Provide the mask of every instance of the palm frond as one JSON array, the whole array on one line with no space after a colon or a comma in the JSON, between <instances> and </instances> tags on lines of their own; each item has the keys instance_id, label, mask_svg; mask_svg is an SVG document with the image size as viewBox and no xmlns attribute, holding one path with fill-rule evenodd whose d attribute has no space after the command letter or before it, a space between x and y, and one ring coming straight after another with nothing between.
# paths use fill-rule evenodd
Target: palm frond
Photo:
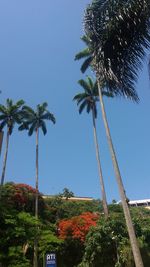
<instances>
[{"instance_id":1,"label":"palm frond","mask_svg":"<svg viewBox=\"0 0 150 267\"><path fill-rule=\"evenodd\" d=\"M0 113L7 114L7 110L5 106L4 105L0 105Z\"/></svg>"},{"instance_id":2,"label":"palm frond","mask_svg":"<svg viewBox=\"0 0 150 267\"><path fill-rule=\"evenodd\" d=\"M113 98L114 97L113 93L105 91L106 90L102 90L102 95L105 96Z\"/></svg>"},{"instance_id":3,"label":"palm frond","mask_svg":"<svg viewBox=\"0 0 150 267\"><path fill-rule=\"evenodd\" d=\"M94 105L96 105L97 100L97 96L98 92L96 90L96 81L94 80L89 76L88 75L86 80L84 80L82 79L77 82L81 85L80 86L84 89L84 92L82 93L77 94L73 99L74 100L78 103L76 104L79 105L79 113L82 113L83 109L86 108L86 110L88 113L93 109Z\"/></svg>"},{"instance_id":4,"label":"palm frond","mask_svg":"<svg viewBox=\"0 0 150 267\"><path fill-rule=\"evenodd\" d=\"M85 91L86 92L89 94L91 94L90 85L86 80L80 79L78 82L78 83Z\"/></svg>"},{"instance_id":5,"label":"palm frond","mask_svg":"<svg viewBox=\"0 0 150 267\"><path fill-rule=\"evenodd\" d=\"M18 128L19 131L26 130L30 129L29 128L29 124L25 122L23 122Z\"/></svg>"},{"instance_id":6,"label":"palm frond","mask_svg":"<svg viewBox=\"0 0 150 267\"><path fill-rule=\"evenodd\" d=\"M78 94L74 96L73 101L77 101L81 98L84 98L85 97L85 93L78 93Z\"/></svg>"},{"instance_id":7,"label":"palm frond","mask_svg":"<svg viewBox=\"0 0 150 267\"><path fill-rule=\"evenodd\" d=\"M85 58L85 57L89 57L91 54L91 53L88 47L84 49L75 55L75 60L79 60Z\"/></svg>"},{"instance_id":8,"label":"palm frond","mask_svg":"<svg viewBox=\"0 0 150 267\"><path fill-rule=\"evenodd\" d=\"M25 103L26 102L22 99L16 102L16 106L19 107L23 106Z\"/></svg>"},{"instance_id":9,"label":"palm frond","mask_svg":"<svg viewBox=\"0 0 150 267\"><path fill-rule=\"evenodd\" d=\"M75 101L77 101L77 105L79 105L87 96L87 94L85 93L80 93L76 95L73 99Z\"/></svg>"},{"instance_id":10,"label":"palm frond","mask_svg":"<svg viewBox=\"0 0 150 267\"><path fill-rule=\"evenodd\" d=\"M28 113L28 116L35 116L35 112L34 111L31 107L24 105L22 108L23 113L24 111L24 116L26 114L27 115Z\"/></svg>"},{"instance_id":11,"label":"palm frond","mask_svg":"<svg viewBox=\"0 0 150 267\"><path fill-rule=\"evenodd\" d=\"M98 96L98 85L96 80L93 86L93 92L94 96Z\"/></svg>"},{"instance_id":12,"label":"palm frond","mask_svg":"<svg viewBox=\"0 0 150 267\"><path fill-rule=\"evenodd\" d=\"M87 105L87 109L86 107L87 113L91 113L90 112L92 108L91 104L88 102Z\"/></svg>"},{"instance_id":13,"label":"palm frond","mask_svg":"<svg viewBox=\"0 0 150 267\"><path fill-rule=\"evenodd\" d=\"M40 124L40 126L42 130L44 135L46 135L47 132L46 123L42 120Z\"/></svg>"},{"instance_id":14,"label":"palm frond","mask_svg":"<svg viewBox=\"0 0 150 267\"><path fill-rule=\"evenodd\" d=\"M22 110L21 111L22 124L21 125L19 128L19 130L28 130L28 135L31 136L35 130L36 131L40 127L45 135L47 130L45 130L46 125L44 121L45 120L49 120L53 122L54 124L56 121L56 120L53 114L48 111L47 108L48 104L45 102L41 104L37 104L35 112L31 107L27 106L23 106Z\"/></svg>"},{"instance_id":15,"label":"palm frond","mask_svg":"<svg viewBox=\"0 0 150 267\"><path fill-rule=\"evenodd\" d=\"M83 63L81 66L81 72L84 73L85 73L85 72L89 67L93 60L93 56L89 56Z\"/></svg>"},{"instance_id":16,"label":"palm frond","mask_svg":"<svg viewBox=\"0 0 150 267\"><path fill-rule=\"evenodd\" d=\"M87 101L85 99L81 104L79 108L79 114L81 114L84 109L87 105Z\"/></svg>"},{"instance_id":17,"label":"palm frond","mask_svg":"<svg viewBox=\"0 0 150 267\"><path fill-rule=\"evenodd\" d=\"M87 7L85 15L85 32L90 40L90 47L93 46L94 58L92 62L92 66L95 70L98 78L104 81L108 89L116 95L118 94L134 100L138 102L138 96L135 89L135 85L138 75L138 71L141 67L141 63L146 53L146 49L150 47L150 8L149 1L134 0L130 1L120 0L113 1L109 0L105 1L99 0L95 0Z\"/></svg>"},{"instance_id":18,"label":"palm frond","mask_svg":"<svg viewBox=\"0 0 150 267\"><path fill-rule=\"evenodd\" d=\"M36 121L32 123L29 129L28 134L30 137L32 135L35 130L36 132L36 130L38 127L37 123L38 124Z\"/></svg>"},{"instance_id":19,"label":"palm frond","mask_svg":"<svg viewBox=\"0 0 150 267\"><path fill-rule=\"evenodd\" d=\"M7 117L5 114L4 115L0 115L0 121L3 120L5 120Z\"/></svg>"},{"instance_id":20,"label":"palm frond","mask_svg":"<svg viewBox=\"0 0 150 267\"><path fill-rule=\"evenodd\" d=\"M17 124L21 124L23 120L22 119L22 113L18 112L19 113L14 114L13 119Z\"/></svg>"},{"instance_id":21,"label":"palm frond","mask_svg":"<svg viewBox=\"0 0 150 267\"><path fill-rule=\"evenodd\" d=\"M9 130L9 134L12 134L13 129L16 123L21 124L22 120L21 111L21 107L24 103L24 101L22 100L20 100L15 103L13 103L13 100L8 98L6 101L6 105L0 105L0 116L1 126L2 128L7 125Z\"/></svg>"},{"instance_id":22,"label":"palm frond","mask_svg":"<svg viewBox=\"0 0 150 267\"><path fill-rule=\"evenodd\" d=\"M49 120L53 122L55 125L56 121L56 120L53 114L48 111L46 111L40 118L40 119L45 120Z\"/></svg>"},{"instance_id":23,"label":"palm frond","mask_svg":"<svg viewBox=\"0 0 150 267\"><path fill-rule=\"evenodd\" d=\"M90 40L87 35L84 35L81 37L81 39L85 44L88 47L90 46ZM87 49L87 48L86 48ZM88 49L89 49L89 48ZM90 55L90 54L89 54Z\"/></svg>"},{"instance_id":24,"label":"palm frond","mask_svg":"<svg viewBox=\"0 0 150 267\"><path fill-rule=\"evenodd\" d=\"M8 99L10 98L6 99L6 104L7 108L11 108L13 104L13 103L12 99Z\"/></svg>"},{"instance_id":25,"label":"palm frond","mask_svg":"<svg viewBox=\"0 0 150 267\"><path fill-rule=\"evenodd\" d=\"M93 90L94 86L94 83L91 77L89 76L87 76L88 83L91 89L92 88Z\"/></svg>"}]
</instances>

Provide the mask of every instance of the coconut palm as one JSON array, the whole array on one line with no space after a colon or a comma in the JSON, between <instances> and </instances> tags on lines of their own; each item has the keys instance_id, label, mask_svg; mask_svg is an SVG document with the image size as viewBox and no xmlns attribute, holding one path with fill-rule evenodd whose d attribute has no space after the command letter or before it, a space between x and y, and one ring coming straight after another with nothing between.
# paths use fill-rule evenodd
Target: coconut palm
<instances>
[{"instance_id":1,"label":"coconut palm","mask_svg":"<svg viewBox=\"0 0 150 267\"><path fill-rule=\"evenodd\" d=\"M88 113L91 112L92 114L92 118L94 134L94 139L96 151L96 156L98 164L98 169L100 181L101 190L103 207L104 213L106 218L108 218L108 209L106 196L103 178L102 170L100 160L99 148L98 143L97 133L96 126L97 110L96 103L98 100L98 89L97 82L92 80L88 75L87 80L80 79L78 82L83 89L85 91L82 93L80 93L75 96L73 100L77 101L77 105L79 105L79 114L80 112L80 115L85 108ZM102 94L110 97L111 96L112 98L112 95L105 90L106 91L103 90Z\"/></svg>"},{"instance_id":2,"label":"coconut palm","mask_svg":"<svg viewBox=\"0 0 150 267\"><path fill-rule=\"evenodd\" d=\"M145 48L148 48L150 41L149 27L150 25L150 6L148 0L139 1L135 0L131 1L119 0L115 1L109 0L93 0L92 4L87 7L85 14L85 34L90 42L90 50L92 53L92 60L90 63L93 70L95 71L98 84L98 88L103 118L109 145L118 185L128 230L136 266L139 267L143 266L143 265L132 222L121 177L108 125L106 114L102 97L102 93L101 80L106 87L115 94L122 95L137 101L138 97L135 88L135 83L137 79L137 73L142 59L145 54Z\"/></svg>"},{"instance_id":3,"label":"coconut palm","mask_svg":"<svg viewBox=\"0 0 150 267\"><path fill-rule=\"evenodd\" d=\"M34 132L36 135L36 178L35 185L36 189L35 204L35 216L37 220L38 218L38 195L39 185L38 187L39 181L39 134L39 133L40 128L45 136L47 132L46 124L45 121L49 120L55 124L55 119L54 115L47 110L48 103L44 103L42 104L38 104L35 111L30 107L28 106L24 106L22 109L23 116L24 120L22 124L19 128L19 130L28 130L28 135L31 136ZM34 249L34 267L37 267L38 265L38 242L37 238L35 238Z\"/></svg>"},{"instance_id":4,"label":"coconut palm","mask_svg":"<svg viewBox=\"0 0 150 267\"><path fill-rule=\"evenodd\" d=\"M5 184L4 183L5 174L6 168L7 159L9 142L9 138L13 131L14 127L17 122L17 124L21 123L21 117L22 119L21 112L21 108L24 103L24 101L22 100L20 100L15 103L13 103L13 100L9 99L6 100L6 105L0 105L0 131L2 131L5 127L5 126L7 127L6 142L6 146L4 156L2 173L1 178L1 185Z\"/></svg>"}]
</instances>

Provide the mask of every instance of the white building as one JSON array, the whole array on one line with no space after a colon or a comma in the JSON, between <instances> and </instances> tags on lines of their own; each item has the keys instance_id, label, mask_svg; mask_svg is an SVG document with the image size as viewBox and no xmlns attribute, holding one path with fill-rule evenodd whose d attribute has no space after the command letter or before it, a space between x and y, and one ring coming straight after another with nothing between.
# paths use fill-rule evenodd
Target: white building
<instances>
[{"instance_id":1,"label":"white building","mask_svg":"<svg viewBox=\"0 0 150 267\"><path fill-rule=\"evenodd\" d=\"M150 208L150 199L145 199L143 200L132 200L127 203L131 206L144 206L148 208Z\"/></svg>"}]
</instances>

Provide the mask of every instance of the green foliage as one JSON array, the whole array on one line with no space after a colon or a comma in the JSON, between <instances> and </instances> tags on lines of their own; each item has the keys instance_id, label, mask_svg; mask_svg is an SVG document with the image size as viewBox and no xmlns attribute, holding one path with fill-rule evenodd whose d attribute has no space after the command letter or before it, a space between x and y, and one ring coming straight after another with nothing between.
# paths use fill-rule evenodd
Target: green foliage
<instances>
[{"instance_id":1,"label":"green foliage","mask_svg":"<svg viewBox=\"0 0 150 267\"><path fill-rule=\"evenodd\" d=\"M67 188L64 188L63 191L64 192L60 195L65 198L66 198L66 200L72 197L74 197L74 193Z\"/></svg>"},{"instance_id":2,"label":"green foliage","mask_svg":"<svg viewBox=\"0 0 150 267\"><path fill-rule=\"evenodd\" d=\"M5 206L10 209L14 209L18 211L25 211L31 213L33 216L35 213L35 198L36 190L32 187L28 185L24 184L7 183L0 187L1 195L1 203L4 207ZM44 199L43 199L41 194L39 192L39 216L44 217L44 212L45 204Z\"/></svg>"},{"instance_id":3,"label":"green foliage","mask_svg":"<svg viewBox=\"0 0 150 267\"><path fill-rule=\"evenodd\" d=\"M29 246L33 246L33 242L35 233L35 226L37 223L34 217L27 213L23 212L18 212L14 210L8 210L0 206L0 222L1 220L0 234L1 238L0 239L0 262L5 265L4 266L8 267L9 266L13 266L17 265L17 260L19 265L20 264L28 264L28 260L25 256L24 253L24 249L25 245L29 244ZM21 258L23 262L20 261Z\"/></svg>"},{"instance_id":4,"label":"green foliage","mask_svg":"<svg viewBox=\"0 0 150 267\"><path fill-rule=\"evenodd\" d=\"M61 249L61 255L60 253L61 261L62 262L60 266L65 267L74 267L78 265L81 261L84 253L84 246L80 241L76 239L72 239L70 238L65 240Z\"/></svg>"},{"instance_id":5,"label":"green foliage","mask_svg":"<svg viewBox=\"0 0 150 267\"><path fill-rule=\"evenodd\" d=\"M9 247L8 257L9 261L8 259L9 262L7 266L10 267L31 267L30 261L26 258L22 251L22 247L20 246L12 246L14 247Z\"/></svg>"},{"instance_id":6,"label":"green foliage","mask_svg":"<svg viewBox=\"0 0 150 267\"><path fill-rule=\"evenodd\" d=\"M85 32L90 44L90 49L93 60L92 62L92 66L95 70L98 78L104 81L107 87L115 94L119 94L132 99L138 101L138 96L137 96L134 84L137 79L138 71L141 67L141 62L146 53L146 49L149 48L150 42L149 24L150 12L150 8L149 1L134 0L132 1L118 0L114 1L110 0L106 1L98 0L93 0L91 4L87 8L85 14Z\"/></svg>"},{"instance_id":7,"label":"green foliage","mask_svg":"<svg viewBox=\"0 0 150 267\"><path fill-rule=\"evenodd\" d=\"M114 266L117 261L116 246L114 226L112 223L110 226L110 223L106 221L102 221L97 227L91 229L91 230L87 236L87 239L85 245L85 256L84 260L90 264L89 266L97 267L99 266L103 266L110 267ZM119 225L120 227L122 226L118 224L116 227Z\"/></svg>"},{"instance_id":8,"label":"green foliage","mask_svg":"<svg viewBox=\"0 0 150 267\"><path fill-rule=\"evenodd\" d=\"M83 266L87 264L88 267L96 267L100 266L111 267L119 267L117 266L126 267L134 267L134 262L131 248L123 215L123 213L120 208L119 212L111 212L109 220L101 219L96 227L92 228L87 236L85 244L85 253L83 259ZM133 208L131 210L136 233L137 235L144 263L144 266L148 267L150 263L150 241L149 237L150 231L150 220L148 215L147 217L147 211L144 209Z\"/></svg>"},{"instance_id":9,"label":"green foliage","mask_svg":"<svg viewBox=\"0 0 150 267\"><path fill-rule=\"evenodd\" d=\"M26 207L30 207L31 196L35 199L35 194L34 189L26 185L16 185L12 183L7 183L2 188L0 207L0 263L2 267L32 267L33 257L34 236L38 236L39 256L39 267L42 267L42 261L44 253L51 250L57 251L58 267L73 267L77 266L84 267L134 267L134 263L121 205L113 204L109 205L110 215L109 220L105 220L102 214L96 227L92 227L86 237L85 243L71 237L62 240L58 238L57 223L60 219L69 218L79 215L84 212L103 212L100 200L86 201L72 201L63 199L61 194L52 198L44 199L43 211L37 222L33 213L32 209L28 208L28 213ZM131 208L131 212L145 267L150 267L150 211L144 208ZM25 205L20 204L16 205L15 197L15 189L22 196L18 198L18 202L25 198L27 202ZM27 197L29 193L30 197Z\"/></svg>"},{"instance_id":10,"label":"green foliage","mask_svg":"<svg viewBox=\"0 0 150 267\"><path fill-rule=\"evenodd\" d=\"M19 124L22 122L21 109L20 109L24 103L24 101L22 100L20 100L15 103L13 103L12 99L7 99L6 101L6 105L0 105L0 123L1 121L0 128L0 132L6 125L8 128L8 129L10 136L16 123Z\"/></svg>"},{"instance_id":11,"label":"green foliage","mask_svg":"<svg viewBox=\"0 0 150 267\"><path fill-rule=\"evenodd\" d=\"M30 137L33 133L35 131L40 128L42 129L44 136L47 132L45 121L46 120L52 121L54 124L56 121L54 115L47 110L47 108L48 104L44 102L43 104L39 104L36 106L36 110L34 111L31 107L27 106L23 106L22 111L22 119L23 121L20 127L19 126L19 130L28 130L28 134Z\"/></svg>"},{"instance_id":12,"label":"green foliage","mask_svg":"<svg viewBox=\"0 0 150 267\"><path fill-rule=\"evenodd\" d=\"M63 241L59 239L58 238L55 233L56 232L52 232L49 228L48 225L42 227L40 236L39 241L39 258L42 266L43 254L44 256L46 252L50 251L54 251L58 254L57 255L58 261L60 257L60 253L63 243Z\"/></svg>"},{"instance_id":13,"label":"green foliage","mask_svg":"<svg viewBox=\"0 0 150 267\"><path fill-rule=\"evenodd\" d=\"M69 200L67 201L63 199L62 199L61 195L57 195L56 197L50 198L45 199L47 205L45 213L45 218L54 223L59 220L61 219L70 218L74 216L77 216L84 212L102 212L102 205L101 201L97 200L87 201L73 201Z\"/></svg>"},{"instance_id":14,"label":"green foliage","mask_svg":"<svg viewBox=\"0 0 150 267\"><path fill-rule=\"evenodd\" d=\"M91 77L89 76L88 75L86 80L80 79L78 82L85 92L81 93L78 94L72 99L76 101L78 106L79 106L79 113L83 113L82 112L85 108L88 113L91 111L93 112L95 118L97 118L97 111L96 102L99 101L98 94L98 88L97 81L93 81ZM109 93L108 93L106 89L103 89L102 92L103 95L109 97L113 97L113 95Z\"/></svg>"}]
</instances>

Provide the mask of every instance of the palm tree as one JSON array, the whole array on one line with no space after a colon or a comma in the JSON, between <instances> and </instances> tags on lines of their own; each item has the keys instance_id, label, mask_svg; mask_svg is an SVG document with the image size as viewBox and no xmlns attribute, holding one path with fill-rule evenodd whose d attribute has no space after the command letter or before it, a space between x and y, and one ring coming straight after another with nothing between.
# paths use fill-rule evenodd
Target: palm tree
<instances>
[{"instance_id":1,"label":"palm tree","mask_svg":"<svg viewBox=\"0 0 150 267\"><path fill-rule=\"evenodd\" d=\"M35 202L35 216L37 220L38 218L38 199L39 185L38 187L39 181L39 162L38 164L39 158L39 130L40 128L45 136L47 132L46 124L45 121L47 120L51 121L55 124L56 121L54 115L47 110L47 108L48 104L44 102L43 104L38 104L35 111L30 107L28 106L24 106L22 109L23 116L24 120L22 124L19 128L19 130L28 130L28 135L31 136L35 131L36 137L36 178L35 185L36 189ZM34 267L37 267L38 265L38 240L36 236L34 244Z\"/></svg>"},{"instance_id":2,"label":"palm tree","mask_svg":"<svg viewBox=\"0 0 150 267\"><path fill-rule=\"evenodd\" d=\"M94 59L92 63L93 67L99 76L105 80L109 90L117 90L117 94L119 93L130 98L130 92L137 94L136 93L135 86L138 76L138 70L140 69L143 58L146 54L146 49L150 48L150 7L149 0L131 0L127 1L123 0L93 0L92 4L87 7L84 19L85 36L87 36L90 44L90 50Z\"/></svg>"},{"instance_id":3,"label":"palm tree","mask_svg":"<svg viewBox=\"0 0 150 267\"><path fill-rule=\"evenodd\" d=\"M91 43L90 40L87 35L83 35L81 38L81 39L84 43L87 46L84 49L75 55L75 60L85 59L84 60L82 64L80 69L82 73L86 73L85 72L89 67L90 66L92 65L94 52L94 48L93 48Z\"/></svg>"},{"instance_id":4,"label":"palm tree","mask_svg":"<svg viewBox=\"0 0 150 267\"><path fill-rule=\"evenodd\" d=\"M0 131L0 154L1 156L2 145L3 141L3 137L4 133L3 131Z\"/></svg>"},{"instance_id":5,"label":"palm tree","mask_svg":"<svg viewBox=\"0 0 150 267\"><path fill-rule=\"evenodd\" d=\"M106 114L102 97L102 91L101 82L115 95L119 94L136 101L138 101L138 97L134 86L138 76L138 70L141 65L141 61L145 54L145 48L148 49L150 42L150 34L149 30L150 26L149 20L150 16L150 6L148 0L139 1L135 0L130 1L120 0L113 1L111 0L93 0L92 4L87 7L85 14L85 19L84 23L85 29L85 35L88 39L90 44L89 49L91 53L92 59L91 61L85 60L84 69L85 69L90 65L95 72L98 84L98 88L103 118L111 154L121 198L126 221L130 239L135 262L136 266L139 267L143 266L143 265L132 222L126 199L126 196L121 177L108 125ZM80 52L80 58L83 56Z\"/></svg>"},{"instance_id":6,"label":"palm tree","mask_svg":"<svg viewBox=\"0 0 150 267\"><path fill-rule=\"evenodd\" d=\"M94 139L96 152L96 156L98 164L98 169L100 181L101 190L102 196L102 200L104 213L106 218L108 218L108 208L107 203L105 190L102 171L100 160L99 148L98 143L97 133L96 126L97 110L96 103L98 100L98 88L96 80L95 83L88 75L87 80L79 80L78 82L84 90L84 92L76 95L73 100L77 101L77 105L79 105L79 113L81 114L84 109L86 108L87 113L92 112L92 118L94 134ZM110 97L111 96L112 98L112 95L105 90L106 91L103 90L102 94Z\"/></svg>"},{"instance_id":7,"label":"palm tree","mask_svg":"<svg viewBox=\"0 0 150 267\"><path fill-rule=\"evenodd\" d=\"M24 103L24 101L22 100L20 100L15 103L10 99L7 99L6 101L6 105L0 105L0 131L2 131L5 127L5 126L7 127L6 146L4 156L2 173L1 180L1 185L5 184L4 183L5 174L7 159L9 142L9 138L13 131L14 127L17 122L17 124L21 123L21 111L20 109Z\"/></svg>"},{"instance_id":8,"label":"palm tree","mask_svg":"<svg viewBox=\"0 0 150 267\"><path fill-rule=\"evenodd\" d=\"M117 95L119 94L131 99L138 101L138 97L134 86L137 79L137 72L141 64L141 60L145 54L145 48L148 48L150 41L149 27L150 7L148 0L144 1L129 1L119 0L115 1L107 0L93 0L92 4L87 7L85 15L85 33L90 43L90 51L92 54L92 60L89 64L88 61L84 63L91 66L94 71L95 71L98 84L98 88L101 108L105 127L115 172L125 216L133 253L136 266L138 267L142 267L143 264L136 237L129 210L126 199L126 196L115 153L108 125L106 114L102 97L102 91L101 82L112 92Z\"/></svg>"}]
</instances>

